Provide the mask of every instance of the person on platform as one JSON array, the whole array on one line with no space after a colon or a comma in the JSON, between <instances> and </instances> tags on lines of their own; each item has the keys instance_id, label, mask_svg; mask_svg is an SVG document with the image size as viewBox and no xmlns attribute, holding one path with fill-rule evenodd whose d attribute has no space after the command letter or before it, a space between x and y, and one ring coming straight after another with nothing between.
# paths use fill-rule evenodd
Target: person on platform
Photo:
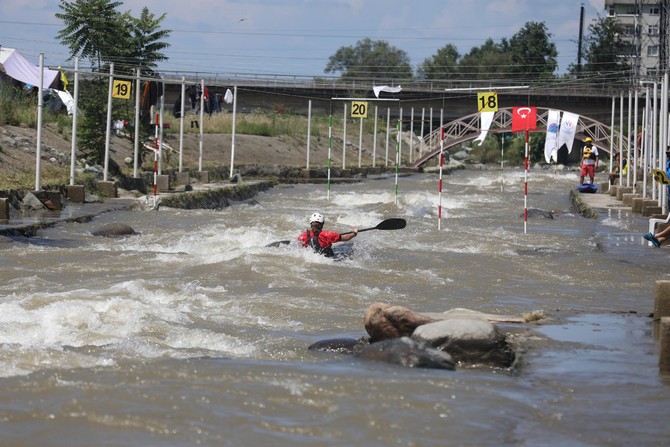
<instances>
[{"instance_id":1,"label":"person on platform","mask_svg":"<svg viewBox=\"0 0 670 447\"><path fill-rule=\"evenodd\" d=\"M328 230L323 229L325 221L324 217L319 213L313 213L309 219L310 229L300 234L297 241L304 247L310 247L316 252L322 254L327 257L333 257L334 253L332 247L333 243L344 241L349 241L357 235L358 229L352 231L344 234Z\"/></svg>"},{"instance_id":2,"label":"person on platform","mask_svg":"<svg viewBox=\"0 0 670 447\"><path fill-rule=\"evenodd\" d=\"M613 163L613 171L609 175L609 179L610 185L614 185L621 175L627 175L627 161L624 157L622 165L623 167L620 173L620 155L618 152L614 154Z\"/></svg>"},{"instance_id":3,"label":"person on platform","mask_svg":"<svg viewBox=\"0 0 670 447\"><path fill-rule=\"evenodd\" d=\"M582 150L582 157L580 179L580 184L584 183L585 176L589 176L591 185L594 183L595 171L597 167L599 158L597 148L592 144L592 140L590 137L586 137L584 141L584 146Z\"/></svg>"}]
</instances>

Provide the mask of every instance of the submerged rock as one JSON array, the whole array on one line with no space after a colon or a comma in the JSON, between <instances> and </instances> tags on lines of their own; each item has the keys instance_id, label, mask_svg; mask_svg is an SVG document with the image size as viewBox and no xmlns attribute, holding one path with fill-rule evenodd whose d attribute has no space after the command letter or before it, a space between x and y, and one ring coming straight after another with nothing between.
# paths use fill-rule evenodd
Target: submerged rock
<instances>
[{"instance_id":1,"label":"submerged rock","mask_svg":"<svg viewBox=\"0 0 670 447\"><path fill-rule=\"evenodd\" d=\"M307 348L311 351L328 352L332 352L346 354L352 354L357 351L367 343L361 339L340 338L334 339L322 340L314 343Z\"/></svg>"},{"instance_id":2,"label":"submerged rock","mask_svg":"<svg viewBox=\"0 0 670 447\"><path fill-rule=\"evenodd\" d=\"M97 236L111 237L122 236L135 235L139 234L133 228L128 225L119 223L111 223L103 226L92 232L92 235Z\"/></svg>"},{"instance_id":3,"label":"submerged rock","mask_svg":"<svg viewBox=\"0 0 670 447\"><path fill-rule=\"evenodd\" d=\"M408 337L402 337L394 339L385 340L363 346L361 350L357 353L357 357L369 360L380 361L407 367L440 369L451 370L455 370L455 363L451 356L447 353L430 347L423 343L418 342Z\"/></svg>"}]
</instances>

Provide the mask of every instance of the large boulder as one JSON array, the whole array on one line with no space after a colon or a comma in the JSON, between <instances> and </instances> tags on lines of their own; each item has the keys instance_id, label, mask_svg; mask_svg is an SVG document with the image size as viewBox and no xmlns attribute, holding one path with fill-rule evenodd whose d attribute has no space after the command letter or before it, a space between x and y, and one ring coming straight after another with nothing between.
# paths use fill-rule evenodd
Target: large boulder
<instances>
[{"instance_id":1,"label":"large boulder","mask_svg":"<svg viewBox=\"0 0 670 447\"><path fill-rule=\"evenodd\" d=\"M410 336L417 327L435 321L434 319L414 312L407 308L402 306L398 306L382 303L374 303L368 307L364 322L365 328L370 337L370 341L374 342L406 336Z\"/></svg>"},{"instance_id":2,"label":"large boulder","mask_svg":"<svg viewBox=\"0 0 670 447\"><path fill-rule=\"evenodd\" d=\"M449 354L459 363L473 365L483 365L506 368L511 367L515 359L515 351L503 333L490 322L484 319L446 319L417 327L412 335L412 339Z\"/></svg>"}]
</instances>

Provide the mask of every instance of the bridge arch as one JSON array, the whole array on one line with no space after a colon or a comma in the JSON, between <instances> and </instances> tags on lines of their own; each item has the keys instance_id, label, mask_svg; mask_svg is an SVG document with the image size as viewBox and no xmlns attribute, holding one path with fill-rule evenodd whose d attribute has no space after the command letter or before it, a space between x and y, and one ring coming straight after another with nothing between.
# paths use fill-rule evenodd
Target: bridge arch
<instances>
[{"instance_id":1,"label":"bridge arch","mask_svg":"<svg viewBox=\"0 0 670 447\"><path fill-rule=\"evenodd\" d=\"M430 133L423 138L423 143L428 151L412 162L412 168L418 168L440 153L440 143L441 129L444 128L444 150L467 141L476 139L481 134L481 114L478 112L452 121L443 125ZM609 154L610 143L612 139L612 132L611 127L580 114L577 126L575 138L582 140L587 137L591 137L595 146ZM512 117L513 107L506 107L498 110L494 115L489 134L494 133L511 132ZM531 132L546 132L549 108L537 107L537 130ZM623 149L627 151L629 143L627 137L621 135L620 131L615 130L614 135L615 142L622 138ZM565 111L559 110L560 114Z\"/></svg>"}]
</instances>

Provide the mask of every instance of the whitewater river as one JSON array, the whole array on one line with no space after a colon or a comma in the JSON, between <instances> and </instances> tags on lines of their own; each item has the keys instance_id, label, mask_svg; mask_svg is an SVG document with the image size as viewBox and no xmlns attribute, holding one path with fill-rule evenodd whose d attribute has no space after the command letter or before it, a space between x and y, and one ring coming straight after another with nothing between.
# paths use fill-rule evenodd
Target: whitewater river
<instances>
[{"instance_id":1,"label":"whitewater river","mask_svg":"<svg viewBox=\"0 0 670 447\"><path fill-rule=\"evenodd\" d=\"M437 226L438 183L434 173L400 178L396 197L393 177L333 185L328 199L326 185L281 185L257 196L256 200L219 210L122 211L104 214L87 223L66 223L41 231L35 239L0 245L0 446L144 446L656 446L667 445L670 380L658 376L658 343L651 318L656 279L668 279L669 250L648 247L642 237L648 220L625 211L602 211L596 220L569 213L569 192L578 182L577 172L532 171L528 181L528 208L562 211L554 219L531 217L524 234L523 209L524 173L517 169L504 172L502 192L499 171L460 171L444 178L442 229ZM458 307L513 316L543 310L545 321L518 326L528 336L516 369L462 368L452 371L407 368L335 354L307 351L309 345L322 339L365 336L363 321L368 306L376 301L402 305L419 312L439 312ZM337 263L297 247L265 248L266 243L296 237L316 210L326 216L326 227L342 231L375 226L385 218L402 217L409 222L404 230L363 232L354 241L354 258ZM93 237L90 232L112 221L128 224L142 235L119 239Z\"/></svg>"}]
</instances>

